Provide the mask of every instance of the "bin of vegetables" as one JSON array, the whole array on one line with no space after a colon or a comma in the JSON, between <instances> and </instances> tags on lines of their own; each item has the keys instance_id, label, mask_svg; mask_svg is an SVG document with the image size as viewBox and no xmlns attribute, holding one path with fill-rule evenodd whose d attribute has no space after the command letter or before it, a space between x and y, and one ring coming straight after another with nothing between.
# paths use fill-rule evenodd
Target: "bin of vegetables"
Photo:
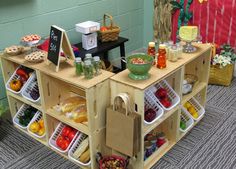
<instances>
[{"instance_id":1,"label":"bin of vegetables","mask_svg":"<svg viewBox=\"0 0 236 169\"><path fill-rule=\"evenodd\" d=\"M35 117L37 112L38 112L38 110L34 108L29 105L25 104L23 104L20 108L16 114L13 118L13 123L19 127L23 129L27 129L27 128L31 121Z\"/></svg>"}]
</instances>

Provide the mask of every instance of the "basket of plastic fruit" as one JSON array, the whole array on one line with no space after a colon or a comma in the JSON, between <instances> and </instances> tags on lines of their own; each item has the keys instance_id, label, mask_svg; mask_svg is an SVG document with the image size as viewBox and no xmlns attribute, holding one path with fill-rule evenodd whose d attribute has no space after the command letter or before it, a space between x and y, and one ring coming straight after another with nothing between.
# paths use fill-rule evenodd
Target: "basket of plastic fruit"
<instances>
[{"instance_id":1,"label":"basket of plastic fruit","mask_svg":"<svg viewBox=\"0 0 236 169\"><path fill-rule=\"evenodd\" d=\"M89 143L87 135L81 133L75 141L70 149L68 153L68 157L73 161L81 165L85 166L89 166L91 164L90 155Z\"/></svg>"},{"instance_id":2,"label":"basket of plastic fruit","mask_svg":"<svg viewBox=\"0 0 236 169\"><path fill-rule=\"evenodd\" d=\"M186 132L193 126L194 122L193 118L192 118L186 110L187 109L181 108L180 121L180 126L179 130L184 133Z\"/></svg>"},{"instance_id":3,"label":"basket of plastic fruit","mask_svg":"<svg viewBox=\"0 0 236 169\"><path fill-rule=\"evenodd\" d=\"M51 136L49 140L49 145L54 149L60 152L61 153L67 153L77 137L79 133L78 131L60 122Z\"/></svg>"},{"instance_id":4,"label":"basket of plastic fruit","mask_svg":"<svg viewBox=\"0 0 236 169\"><path fill-rule=\"evenodd\" d=\"M180 98L177 94L167 82L168 81L163 80L161 81L153 86L152 86L145 91L145 94L152 98L161 105L162 108L166 111L168 111L172 109L179 104L180 100Z\"/></svg>"},{"instance_id":5,"label":"basket of plastic fruit","mask_svg":"<svg viewBox=\"0 0 236 169\"><path fill-rule=\"evenodd\" d=\"M42 112L40 112L38 111L34 118L31 121L27 128L27 131L32 135L38 138L42 138L45 137L46 133L45 134L45 129L43 117Z\"/></svg>"},{"instance_id":6,"label":"basket of plastic fruit","mask_svg":"<svg viewBox=\"0 0 236 169\"><path fill-rule=\"evenodd\" d=\"M202 118L202 117L205 113L205 110L195 98L191 98L190 100L185 103L183 109L185 109L194 120L197 121Z\"/></svg>"},{"instance_id":7,"label":"basket of plastic fruit","mask_svg":"<svg viewBox=\"0 0 236 169\"><path fill-rule=\"evenodd\" d=\"M147 95L145 95L145 108L144 123L148 125L152 124L162 117L164 113L164 111L159 104L152 99L152 98Z\"/></svg>"},{"instance_id":8,"label":"basket of plastic fruit","mask_svg":"<svg viewBox=\"0 0 236 169\"><path fill-rule=\"evenodd\" d=\"M29 79L27 83L23 88L22 92L22 96L26 99L32 102L36 103L40 102L40 98L38 85L36 75L36 73L34 72Z\"/></svg>"},{"instance_id":9,"label":"basket of plastic fruit","mask_svg":"<svg viewBox=\"0 0 236 169\"><path fill-rule=\"evenodd\" d=\"M30 69L20 66L19 66L11 76L7 82L6 85L6 89L16 94L21 94L22 90L23 90L23 86L27 83L28 80L30 75L29 70Z\"/></svg>"},{"instance_id":10,"label":"basket of plastic fruit","mask_svg":"<svg viewBox=\"0 0 236 169\"><path fill-rule=\"evenodd\" d=\"M34 118L37 115L38 111L38 110L34 108L29 105L25 104L23 104L17 112L13 118L13 123L17 126L23 129L27 129L30 123Z\"/></svg>"}]
</instances>

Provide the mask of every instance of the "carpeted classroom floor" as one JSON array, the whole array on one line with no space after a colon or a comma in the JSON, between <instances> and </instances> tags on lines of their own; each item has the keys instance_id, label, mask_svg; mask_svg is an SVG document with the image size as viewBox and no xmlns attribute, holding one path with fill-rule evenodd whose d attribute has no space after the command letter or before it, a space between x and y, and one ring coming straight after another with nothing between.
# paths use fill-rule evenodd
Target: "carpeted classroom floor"
<instances>
[{"instance_id":1,"label":"carpeted classroom floor","mask_svg":"<svg viewBox=\"0 0 236 169\"><path fill-rule=\"evenodd\" d=\"M209 86L208 93L205 117L202 120L193 130L180 141L152 168L155 169L232 169L236 168L236 79L235 79L230 87L213 86ZM77 169L78 167L72 163L64 159L48 148L20 132L7 122L3 122L0 126L0 169Z\"/></svg>"}]
</instances>

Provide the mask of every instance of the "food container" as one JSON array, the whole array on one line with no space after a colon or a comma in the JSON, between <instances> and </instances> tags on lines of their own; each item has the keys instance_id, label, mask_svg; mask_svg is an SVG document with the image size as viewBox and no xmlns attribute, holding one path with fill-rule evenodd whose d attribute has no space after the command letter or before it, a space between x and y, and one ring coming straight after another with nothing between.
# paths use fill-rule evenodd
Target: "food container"
<instances>
[{"instance_id":1,"label":"food container","mask_svg":"<svg viewBox=\"0 0 236 169\"><path fill-rule=\"evenodd\" d=\"M80 23L79 23L75 25L76 31L81 33L83 34L87 34L95 32L99 30L100 30L100 23L92 21L88 21Z\"/></svg>"}]
</instances>

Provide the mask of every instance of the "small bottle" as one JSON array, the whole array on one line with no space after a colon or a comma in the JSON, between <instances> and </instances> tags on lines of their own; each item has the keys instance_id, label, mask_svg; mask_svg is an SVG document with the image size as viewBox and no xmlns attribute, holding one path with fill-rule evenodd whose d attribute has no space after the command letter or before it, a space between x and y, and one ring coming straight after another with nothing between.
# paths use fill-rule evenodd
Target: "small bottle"
<instances>
[{"instance_id":1,"label":"small bottle","mask_svg":"<svg viewBox=\"0 0 236 169\"><path fill-rule=\"evenodd\" d=\"M155 64L155 59L156 51L155 46L155 42L149 42L148 47L147 54L151 56L153 56L154 60L153 64Z\"/></svg>"},{"instance_id":2,"label":"small bottle","mask_svg":"<svg viewBox=\"0 0 236 169\"><path fill-rule=\"evenodd\" d=\"M93 66L95 70L95 73L93 74L97 75L101 74L101 61L99 56L94 56L93 61Z\"/></svg>"},{"instance_id":3,"label":"small bottle","mask_svg":"<svg viewBox=\"0 0 236 169\"><path fill-rule=\"evenodd\" d=\"M167 57L167 60L169 60L169 52L170 48L174 45L174 42L172 41L168 41L168 45L166 49L168 50L166 57Z\"/></svg>"},{"instance_id":4,"label":"small bottle","mask_svg":"<svg viewBox=\"0 0 236 169\"><path fill-rule=\"evenodd\" d=\"M169 61L174 62L176 62L178 59L178 49L176 45L174 45L170 48L169 53Z\"/></svg>"},{"instance_id":5,"label":"small bottle","mask_svg":"<svg viewBox=\"0 0 236 169\"><path fill-rule=\"evenodd\" d=\"M93 66L91 62L91 60L85 60L84 63L84 70L83 68L84 72L84 75L86 79L90 79L93 78Z\"/></svg>"},{"instance_id":6,"label":"small bottle","mask_svg":"<svg viewBox=\"0 0 236 169\"><path fill-rule=\"evenodd\" d=\"M182 46L180 43L176 43L178 52L178 59L182 58L183 47Z\"/></svg>"},{"instance_id":7,"label":"small bottle","mask_svg":"<svg viewBox=\"0 0 236 169\"><path fill-rule=\"evenodd\" d=\"M75 58L75 62L76 72L77 77L78 76L82 75L83 71L82 61L80 57L76 57L78 58Z\"/></svg>"},{"instance_id":8,"label":"small bottle","mask_svg":"<svg viewBox=\"0 0 236 169\"><path fill-rule=\"evenodd\" d=\"M164 44L160 44L159 47L158 53L157 64L156 63L157 68L162 69L166 68L166 48L165 50L166 46Z\"/></svg>"}]
</instances>

